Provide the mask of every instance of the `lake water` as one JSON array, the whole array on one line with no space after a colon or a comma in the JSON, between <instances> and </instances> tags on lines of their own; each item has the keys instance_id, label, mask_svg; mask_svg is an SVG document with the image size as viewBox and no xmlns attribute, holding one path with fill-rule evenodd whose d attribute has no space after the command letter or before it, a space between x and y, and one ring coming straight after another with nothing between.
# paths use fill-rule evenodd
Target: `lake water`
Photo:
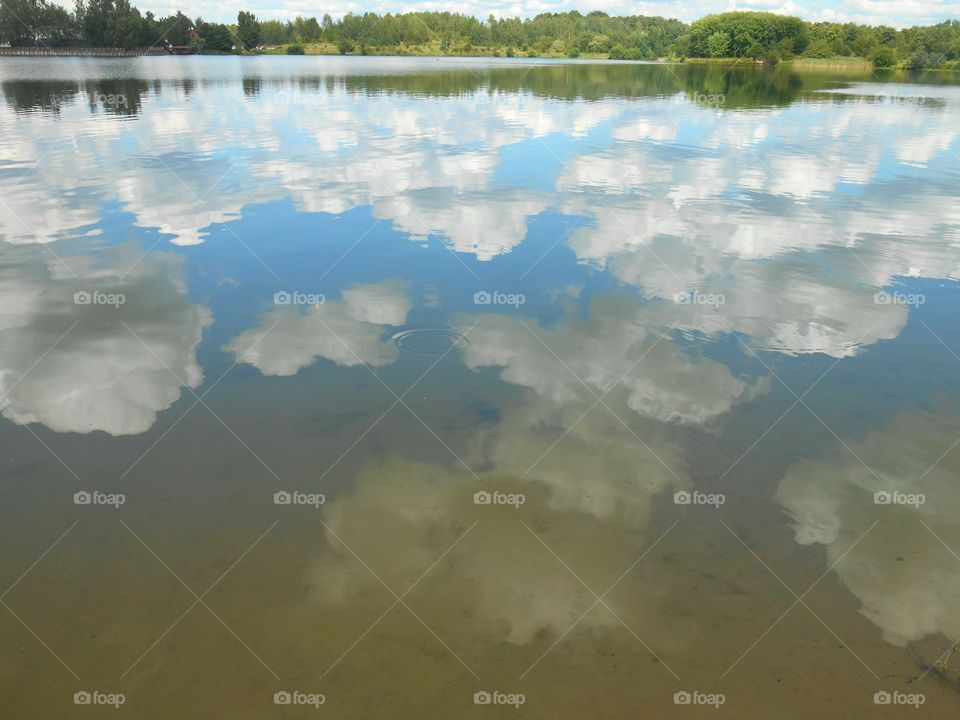
<instances>
[{"instance_id":1,"label":"lake water","mask_svg":"<svg viewBox=\"0 0 960 720\"><path fill-rule=\"evenodd\" d=\"M946 657L960 633L960 88L950 75L903 76L653 64L363 58L1 59L0 68L0 699L5 717L266 718L726 718L955 717L960 709L960 656Z\"/></svg>"}]
</instances>

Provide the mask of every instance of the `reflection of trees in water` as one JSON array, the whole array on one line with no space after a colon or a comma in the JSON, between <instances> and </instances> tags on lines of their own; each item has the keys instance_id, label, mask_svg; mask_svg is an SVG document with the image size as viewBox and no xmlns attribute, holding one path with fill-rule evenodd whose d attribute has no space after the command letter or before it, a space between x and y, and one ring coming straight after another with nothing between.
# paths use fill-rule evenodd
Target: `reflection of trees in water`
<instances>
[{"instance_id":1,"label":"reflection of trees in water","mask_svg":"<svg viewBox=\"0 0 960 720\"><path fill-rule=\"evenodd\" d=\"M752 64L732 65L710 64L644 64L601 62L597 63L494 66L367 75L306 75L266 78L246 74L241 81L245 96L260 97L265 85L278 91L288 91L292 86L305 95L340 90L361 95L372 94L428 96L472 95L484 90L491 94L531 93L541 98L597 100L610 97L628 98L673 96L682 93L692 102L722 109L752 108L788 105L814 92L838 87L838 83L877 80L877 75L863 69L801 68L785 65L772 68ZM157 95L165 85L189 95L195 90L198 78L182 78L174 80L112 79L80 83L66 80L6 80L0 87L7 101L16 111L58 111L65 100L82 91L89 93L91 110L101 109L120 115L134 115L140 112L142 96L150 89ZM888 82L909 82L918 79L906 71L885 71L879 79ZM958 80L944 73L924 79L932 84L957 84ZM236 78L198 79L204 86L236 83ZM840 93L818 98L845 101Z\"/></svg>"},{"instance_id":2,"label":"reflection of trees in water","mask_svg":"<svg viewBox=\"0 0 960 720\"><path fill-rule=\"evenodd\" d=\"M65 80L26 80L4 81L0 86L7 103L17 112L29 112L38 111L59 113L64 104L79 101L83 95L92 113L101 111L121 115L137 115L141 109L143 96L148 92L149 84L143 79L108 79L81 83Z\"/></svg>"},{"instance_id":3,"label":"reflection of trees in water","mask_svg":"<svg viewBox=\"0 0 960 720\"><path fill-rule=\"evenodd\" d=\"M431 72L388 76L347 76L336 81L349 92L442 95L471 94L484 87L493 93L531 92L535 95L563 99L601 99L607 97L650 97L674 95L683 91L693 99L699 95L723 95L722 107L739 108L790 104L806 93L835 86L837 74L797 70L788 67L764 68L752 64L735 67L709 64L598 64L558 64L554 66L495 68ZM870 74L865 72L851 80L869 79Z\"/></svg>"},{"instance_id":4,"label":"reflection of trees in water","mask_svg":"<svg viewBox=\"0 0 960 720\"><path fill-rule=\"evenodd\" d=\"M196 86L196 81L192 78L175 79L172 83L172 86L182 91L185 96L189 96L194 90Z\"/></svg>"},{"instance_id":5,"label":"reflection of trees in water","mask_svg":"<svg viewBox=\"0 0 960 720\"><path fill-rule=\"evenodd\" d=\"M40 110L46 112L59 113L62 105L72 101L80 90L80 86L78 82L59 80L17 80L1 82L0 86L7 102L16 112L28 112Z\"/></svg>"},{"instance_id":6,"label":"reflection of trees in water","mask_svg":"<svg viewBox=\"0 0 960 720\"><path fill-rule=\"evenodd\" d=\"M457 70L440 70L418 73L372 76L349 76L336 79L335 83L349 92L379 94L450 95L471 94L485 88L491 93L531 92L537 95L566 99L596 99L612 96L650 96L674 94L683 88L678 77L661 66L610 64L562 64L533 67L481 68Z\"/></svg>"},{"instance_id":7,"label":"reflection of trees in water","mask_svg":"<svg viewBox=\"0 0 960 720\"><path fill-rule=\"evenodd\" d=\"M107 79L84 84L90 109L95 112L100 110L113 114L125 116L137 115L141 109L143 96L150 88L146 81L138 79Z\"/></svg>"},{"instance_id":8,"label":"reflection of trees in water","mask_svg":"<svg viewBox=\"0 0 960 720\"><path fill-rule=\"evenodd\" d=\"M307 93L319 93L323 85L321 78L317 76L309 76L307 77L300 77L296 79L298 90Z\"/></svg>"},{"instance_id":9,"label":"reflection of trees in water","mask_svg":"<svg viewBox=\"0 0 960 720\"><path fill-rule=\"evenodd\" d=\"M529 92L539 96L561 99L594 99L668 96L683 92L695 102L699 96L723 96L723 102L717 106L732 109L787 105L815 91L836 88L838 81L859 82L875 78L869 70L844 70L794 67L787 65L770 68L750 63L736 66L716 64L634 64L595 63L542 65L534 68L521 66L498 68L494 67L373 76L350 76L334 79L336 84L350 92L427 95L451 95L470 94L485 88L491 93ZM903 82L912 80L905 72L889 72L883 79L892 82ZM956 83L956 79L940 77L941 82Z\"/></svg>"},{"instance_id":10,"label":"reflection of trees in water","mask_svg":"<svg viewBox=\"0 0 960 720\"><path fill-rule=\"evenodd\" d=\"M698 65L685 65L685 90L694 102L712 105L722 108L746 108L788 105L804 94L830 86L836 81L836 77L810 73L801 73L785 68L766 69L751 65L738 66Z\"/></svg>"},{"instance_id":11,"label":"reflection of trees in water","mask_svg":"<svg viewBox=\"0 0 960 720\"><path fill-rule=\"evenodd\" d=\"M252 76L244 76L242 82L244 95L250 97L256 97L261 94L263 81L260 77Z\"/></svg>"}]
</instances>

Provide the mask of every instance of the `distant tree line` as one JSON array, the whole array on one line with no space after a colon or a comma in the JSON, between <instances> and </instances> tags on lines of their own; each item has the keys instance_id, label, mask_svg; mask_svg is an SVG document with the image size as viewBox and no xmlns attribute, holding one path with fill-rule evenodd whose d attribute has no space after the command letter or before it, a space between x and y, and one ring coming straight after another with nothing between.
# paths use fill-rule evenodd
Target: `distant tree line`
<instances>
[{"instance_id":1,"label":"distant tree line","mask_svg":"<svg viewBox=\"0 0 960 720\"><path fill-rule=\"evenodd\" d=\"M76 0L73 14L49 0L0 0L0 43L13 46L88 47L144 48L171 45L191 48L196 51L219 52L232 52L238 43L233 29L224 24L204 22L201 18L193 20L179 12L172 16L157 18L149 11L142 13L127 0Z\"/></svg>"},{"instance_id":2,"label":"distant tree line","mask_svg":"<svg viewBox=\"0 0 960 720\"><path fill-rule=\"evenodd\" d=\"M856 56L870 60L879 67L901 66L935 68L960 61L960 20L949 20L936 25L898 30L891 27L820 22L811 24L798 18L762 12L732 12L708 16L694 22L675 42L672 53L681 57L714 58L745 58L775 61L797 57L827 58Z\"/></svg>"},{"instance_id":3,"label":"distant tree line","mask_svg":"<svg viewBox=\"0 0 960 720\"><path fill-rule=\"evenodd\" d=\"M602 12L551 14L542 14L526 21L516 18L498 19L491 15L484 22L473 16L447 12L414 12L404 14L379 16L374 13L348 14L336 22L325 14L319 28L321 37L337 44L342 53L358 49L436 43L442 52L469 52L476 48L498 48L520 51L528 55L575 55L587 53L637 59L662 57L687 26L679 21L657 17L634 16L612 17ZM274 44L314 40L316 29L305 21L302 28L295 23L277 24L264 37Z\"/></svg>"},{"instance_id":4,"label":"distant tree line","mask_svg":"<svg viewBox=\"0 0 960 720\"><path fill-rule=\"evenodd\" d=\"M693 58L744 58L773 62L800 57L824 58L858 56L879 66L940 67L960 64L960 21L952 20L931 26L897 30L891 27L807 22L799 18L763 12L732 12L707 16L688 25L677 20L643 16L612 17L602 12L545 13L529 19L489 17L484 21L472 16L448 12L413 12L400 14L350 13L335 21L328 13L320 19L299 17L292 21L258 20L252 12L240 11L235 25L210 23L181 14L157 18L150 12L142 13L127 0L78 0L72 13L48 0L0 0L0 43L21 46L35 45L139 48L170 44L199 52L222 53L271 46L290 46L287 51L302 52L302 46L323 43L343 53L390 53L423 46L442 54L470 54L484 50L509 56L603 56L616 59Z\"/></svg>"}]
</instances>

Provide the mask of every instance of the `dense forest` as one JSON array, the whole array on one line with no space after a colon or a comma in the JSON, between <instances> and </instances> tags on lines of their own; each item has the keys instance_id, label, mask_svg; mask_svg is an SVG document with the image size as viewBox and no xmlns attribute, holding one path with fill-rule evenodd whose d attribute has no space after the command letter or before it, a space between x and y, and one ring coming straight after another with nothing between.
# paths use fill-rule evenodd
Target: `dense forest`
<instances>
[{"instance_id":1,"label":"dense forest","mask_svg":"<svg viewBox=\"0 0 960 720\"><path fill-rule=\"evenodd\" d=\"M798 58L862 58L879 67L960 68L960 20L950 20L933 26L898 29L845 23L811 23L798 18L762 12L732 12L707 16L688 25L677 20L642 16L613 17L601 12L545 13L529 19L490 17L484 21L472 16L446 12L415 12L399 14L350 13L339 19L299 17L292 21L258 20L252 13L241 11L234 25L207 22L178 14L160 18L131 6L128 0L77 0L73 13L47 0L0 0L0 44L15 46L69 46L133 48L172 46L205 53L255 52L274 47L289 53L421 54L562 57L605 57L613 59L746 59L771 63Z\"/></svg>"},{"instance_id":2,"label":"dense forest","mask_svg":"<svg viewBox=\"0 0 960 720\"><path fill-rule=\"evenodd\" d=\"M960 20L951 20L932 26L897 30L891 27L804 21L798 18L762 12L733 12L708 16L694 22L674 43L670 53L679 57L706 58L746 58L772 61L787 60L797 57L817 58L858 57L868 60L878 67L904 66L918 68L957 67L960 59Z\"/></svg>"}]
</instances>

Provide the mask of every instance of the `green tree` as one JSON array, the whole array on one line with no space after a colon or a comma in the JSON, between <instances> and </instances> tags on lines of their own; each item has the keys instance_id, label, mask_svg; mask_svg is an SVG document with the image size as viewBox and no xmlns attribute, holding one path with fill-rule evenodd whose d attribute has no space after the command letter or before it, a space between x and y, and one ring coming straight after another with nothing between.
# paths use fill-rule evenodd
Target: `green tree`
<instances>
[{"instance_id":1,"label":"green tree","mask_svg":"<svg viewBox=\"0 0 960 720\"><path fill-rule=\"evenodd\" d=\"M293 29L291 25L277 20L265 20L260 23L260 39L262 44L269 45L280 45L290 41L293 35Z\"/></svg>"},{"instance_id":2,"label":"green tree","mask_svg":"<svg viewBox=\"0 0 960 720\"><path fill-rule=\"evenodd\" d=\"M946 60L945 54L940 53L921 51L912 55L907 61L907 67L912 70L940 68Z\"/></svg>"},{"instance_id":3,"label":"green tree","mask_svg":"<svg viewBox=\"0 0 960 720\"><path fill-rule=\"evenodd\" d=\"M262 44L261 31L261 26L256 17L252 12L240 11L238 14L237 27L238 36L242 47L248 50L256 48Z\"/></svg>"},{"instance_id":4,"label":"green tree","mask_svg":"<svg viewBox=\"0 0 960 720\"><path fill-rule=\"evenodd\" d=\"M730 41L727 34L721 31L717 31L708 37L706 43L706 52L707 56L715 58L726 57L729 55L730 45Z\"/></svg>"},{"instance_id":5,"label":"green tree","mask_svg":"<svg viewBox=\"0 0 960 720\"><path fill-rule=\"evenodd\" d=\"M828 58L833 57L834 53L832 46L826 39L818 39L811 43L804 54L808 57L817 58Z\"/></svg>"},{"instance_id":6,"label":"green tree","mask_svg":"<svg viewBox=\"0 0 960 720\"><path fill-rule=\"evenodd\" d=\"M46 0L0 0L0 42L5 42L13 46L36 45L56 45L65 40L75 37L77 33L73 19L65 9Z\"/></svg>"},{"instance_id":7,"label":"green tree","mask_svg":"<svg viewBox=\"0 0 960 720\"><path fill-rule=\"evenodd\" d=\"M218 23L206 23L199 19L196 23L197 34L203 41L202 51L208 53L228 53L232 51L234 44L234 39L229 29L226 25Z\"/></svg>"},{"instance_id":8,"label":"green tree","mask_svg":"<svg viewBox=\"0 0 960 720\"><path fill-rule=\"evenodd\" d=\"M8 43L13 47L36 44L37 39L35 28L43 6L39 0L1 0L0 5L0 42Z\"/></svg>"},{"instance_id":9,"label":"green tree","mask_svg":"<svg viewBox=\"0 0 960 720\"><path fill-rule=\"evenodd\" d=\"M893 50L888 47L879 47L873 55L872 61L875 67L880 68L887 68L895 65L896 59Z\"/></svg>"},{"instance_id":10,"label":"green tree","mask_svg":"<svg viewBox=\"0 0 960 720\"><path fill-rule=\"evenodd\" d=\"M158 36L157 41L162 38L162 42L178 46L185 46L189 45L194 25L190 19L182 13L178 11L176 15L160 19L157 23Z\"/></svg>"},{"instance_id":11,"label":"green tree","mask_svg":"<svg viewBox=\"0 0 960 720\"><path fill-rule=\"evenodd\" d=\"M302 38L308 42L315 42L320 39L322 32L320 25L314 16L303 22L303 28L301 31Z\"/></svg>"},{"instance_id":12,"label":"green tree","mask_svg":"<svg viewBox=\"0 0 960 720\"><path fill-rule=\"evenodd\" d=\"M129 0L91 0L85 3L81 0L77 0L75 15L80 32L90 45L97 47L137 48L141 42L143 21L138 10L130 5Z\"/></svg>"},{"instance_id":13,"label":"green tree","mask_svg":"<svg viewBox=\"0 0 960 720\"><path fill-rule=\"evenodd\" d=\"M765 54L803 52L809 41L805 22L798 18L763 12L731 12L703 17L690 26L688 52L690 57L718 57L729 56L732 51L746 53L756 43L763 48Z\"/></svg>"}]
</instances>

